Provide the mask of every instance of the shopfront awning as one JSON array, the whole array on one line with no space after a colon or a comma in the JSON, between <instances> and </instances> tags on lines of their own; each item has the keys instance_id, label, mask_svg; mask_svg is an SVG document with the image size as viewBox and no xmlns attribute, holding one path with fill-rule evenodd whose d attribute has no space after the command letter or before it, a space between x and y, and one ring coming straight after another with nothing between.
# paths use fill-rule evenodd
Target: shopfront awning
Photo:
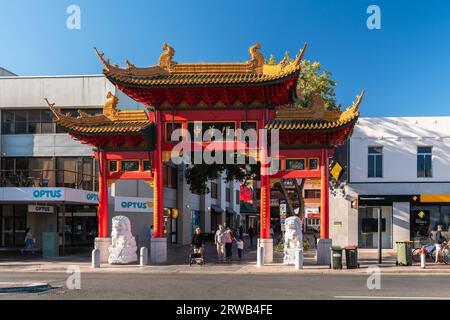
<instances>
[{"instance_id":1,"label":"shopfront awning","mask_svg":"<svg viewBox=\"0 0 450 320\"><path fill-rule=\"evenodd\" d=\"M215 204L211 204L211 210L213 210L218 213L223 213L226 211L223 209L219 206Z\"/></svg>"},{"instance_id":2,"label":"shopfront awning","mask_svg":"<svg viewBox=\"0 0 450 320\"><path fill-rule=\"evenodd\" d=\"M226 207L226 213L229 214L234 215L238 215L238 214L234 209L230 207Z\"/></svg>"},{"instance_id":3,"label":"shopfront awning","mask_svg":"<svg viewBox=\"0 0 450 320\"><path fill-rule=\"evenodd\" d=\"M251 215L256 214L256 213L252 205L249 203L241 201L240 204L240 213L243 214L249 214Z\"/></svg>"}]
</instances>

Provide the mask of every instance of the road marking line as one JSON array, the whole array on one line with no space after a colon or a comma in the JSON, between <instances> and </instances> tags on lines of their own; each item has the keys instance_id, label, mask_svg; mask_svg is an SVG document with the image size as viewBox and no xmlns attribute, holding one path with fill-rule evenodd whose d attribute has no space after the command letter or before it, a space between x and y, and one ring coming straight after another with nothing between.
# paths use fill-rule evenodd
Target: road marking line
<instances>
[{"instance_id":1,"label":"road marking line","mask_svg":"<svg viewBox=\"0 0 450 320\"><path fill-rule=\"evenodd\" d=\"M373 295L375 296L334 296L334 298L339 299L384 299L405 300L450 300L450 297L421 297L423 296L409 297L405 296L405 297L385 296L377 296Z\"/></svg>"}]
</instances>

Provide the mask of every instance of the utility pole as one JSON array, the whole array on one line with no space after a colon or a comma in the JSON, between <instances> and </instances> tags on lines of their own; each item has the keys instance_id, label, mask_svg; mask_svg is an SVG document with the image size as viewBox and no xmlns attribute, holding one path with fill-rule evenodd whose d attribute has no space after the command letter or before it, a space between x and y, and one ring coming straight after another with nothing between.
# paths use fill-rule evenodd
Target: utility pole
<instances>
[{"instance_id":1,"label":"utility pole","mask_svg":"<svg viewBox=\"0 0 450 320\"><path fill-rule=\"evenodd\" d=\"M381 264L382 264L382 212L381 208L377 208L378 210L378 263Z\"/></svg>"}]
</instances>

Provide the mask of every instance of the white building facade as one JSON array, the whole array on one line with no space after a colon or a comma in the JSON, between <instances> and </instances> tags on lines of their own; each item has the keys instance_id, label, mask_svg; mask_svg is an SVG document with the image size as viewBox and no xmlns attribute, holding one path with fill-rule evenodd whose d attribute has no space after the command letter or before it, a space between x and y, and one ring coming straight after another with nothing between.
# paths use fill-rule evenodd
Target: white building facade
<instances>
[{"instance_id":1,"label":"white building facade","mask_svg":"<svg viewBox=\"0 0 450 320\"><path fill-rule=\"evenodd\" d=\"M146 109L119 91L102 75L34 77L20 77L4 73L0 80L0 170L1 174L0 189L0 248L23 247L26 228L30 227L39 247L43 245L43 233L54 232L59 234L59 243L68 246L92 246L98 230L96 209L98 201L97 184L98 170L92 147L75 140L52 122L53 116L43 98L53 102L65 112L76 113L78 109L91 114L100 113L106 100L106 94L110 91L119 97L119 109ZM239 182L225 183L222 178L208 183L213 192L205 195L196 195L191 193L185 179L185 168L168 163L164 165L166 171L164 204L167 209L166 224L167 240L173 244L190 244L193 229L199 225L206 234L214 232L218 223L228 222L237 227L239 223ZM119 214L129 216L139 246L149 246L150 227L153 222L152 210L132 212L116 206L118 200L129 198L152 200L153 192L148 183L142 181L122 180L109 185L109 218ZM170 215L171 209L177 208L178 216ZM62 238L63 224L66 232Z\"/></svg>"},{"instance_id":2,"label":"white building facade","mask_svg":"<svg viewBox=\"0 0 450 320\"><path fill-rule=\"evenodd\" d=\"M421 241L426 241L431 231L436 230L437 225L442 225L447 232L450 220L450 117L406 117L392 118L361 118L355 127L353 135L346 146L336 152L346 172L346 181L343 192L338 196L331 196L330 209L330 235L336 245L357 245L361 248L378 248L378 212L381 211L382 219L382 240L383 248L396 249L396 241L409 240L416 240L416 245Z\"/></svg>"}]
</instances>

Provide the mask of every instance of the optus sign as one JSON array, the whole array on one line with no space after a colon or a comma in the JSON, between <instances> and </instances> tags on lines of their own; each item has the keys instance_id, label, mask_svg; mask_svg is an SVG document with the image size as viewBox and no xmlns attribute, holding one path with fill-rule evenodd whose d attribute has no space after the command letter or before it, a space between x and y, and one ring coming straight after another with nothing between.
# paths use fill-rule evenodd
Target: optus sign
<instances>
[{"instance_id":1,"label":"optus sign","mask_svg":"<svg viewBox=\"0 0 450 320\"><path fill-rule=\"evenodd\" d=\"M89 201L99 201L99 198L97 193L87 193L86 195L86 199Z\"/></svg>"},{"instance_id":2,"label":"optus sign","mask_svg":"<svg viewBox=\"0 0 450 320\"><path fill-rule=\"evenodd\" d=\"M147 198L125 197L115 197L115 211L118 212L151 212L153 209L153 204L152 199Z\"/></svg>"},{"instance_id":3,"label":"optus sign","mask_svg":"<svg viewBox=\"0 0 450 320\"><path fill-rule=\"evenodd\" d=\"M33 198L38 199L61 199L64 197L64 193L63 190L59 189L38 189L33 191Z\"/></svg>"}]
</instances>

